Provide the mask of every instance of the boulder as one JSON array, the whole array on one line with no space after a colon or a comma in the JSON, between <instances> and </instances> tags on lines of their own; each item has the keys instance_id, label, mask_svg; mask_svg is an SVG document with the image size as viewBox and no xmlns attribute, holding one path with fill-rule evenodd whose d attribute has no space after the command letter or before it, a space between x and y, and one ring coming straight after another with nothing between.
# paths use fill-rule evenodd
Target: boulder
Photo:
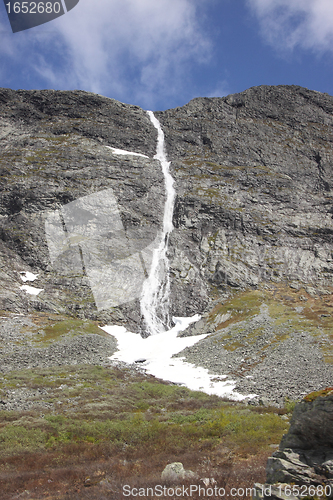
<instances>
[{"instance_id":1,"label":"boulder","mask_svg":"<svg viewBox=\"0 0 333 500\"><path fill-rule=\"evenodd\" d=\"M333 387L328 388L307 395L301 402L296 405L293 413L289 430L282 440L278 451L274 452L267 462L266 473L266 485L256 485L257 494L253 498L270 498L283 499L288 498L285 493L290 491L290 485L294 486L293 492L308 493L304 496L311 496L312 490L318 497L323 490L327 498L333 498ZM302 498L302 495L295 494L289 497Z\"/></svg>"},{"instance_id":2,"label":"boulder","mask_svg":"<svg viewBox=\"0 0 333 500\"><path fill-rule=\"evenodd\" d=\"M296 405L292 416L290 428L288 433L283 438L280 445L280 449L283 450L287 448L298 449L306 451L320 451L326 449L333 450L333 386L317 392L314 392L306 396L300 403Z\"/></svg>"},{"instance_id":3,"label":"boulder","mask_svg":"<svg viewBox=\"0 0 333 500\"><path fill-rule=\"evenodd\" d=\"M194 478L196 477L195 473L189 470L185 470L183 464L180 462L174 462L172 463L167 465L163 471L161 475L161 479L165 481L176 482L181 480Z\"/></svg>"}]
</instances>

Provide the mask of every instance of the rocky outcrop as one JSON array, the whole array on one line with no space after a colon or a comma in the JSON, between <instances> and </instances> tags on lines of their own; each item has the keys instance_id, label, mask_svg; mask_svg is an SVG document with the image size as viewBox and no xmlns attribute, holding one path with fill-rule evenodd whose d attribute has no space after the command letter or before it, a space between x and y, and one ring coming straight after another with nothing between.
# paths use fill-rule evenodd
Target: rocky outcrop
<instances>
[{"instance_id":1,"label":"rocky outcrop","mask_svg":"<svg viewBox=\"0 0 333 500\"><path fill-rule=\"evenodd\" d=\"M177 355L198 366L203 366L217 375L223 374L237 381L236 390L245 395L256 395L248 401L253 404L285 406L286 400L295 401L319 387L325 387L333 382L333 366L325 361L322 350L331 352L331 340L324 334L314 338L311 330L306 331L295 308L287 304L276 307L278 303L276 299L273 301L261 291L254 292L235 295L237 299L226 301L224 306L219 304L220 312L215 315L210 314L204 315L203 319L183 334L206 332L210 334L198 344L187 348ZM297 295L283 289L284 294L289 295L289 302L294 301ZM255 306L263 301L257 313ZM287 320L282 317L285 313ZM313 307L310 303L306 307ZM225 313L229 308L229 314Z\"/></svg>"},{"instance_id":2,"label":"rocky outcrop","mask_svg":"<svg viewBox=\"0 0 333 500\"><path fill-rule=\"evenodd\" d=\"M272 494L258 495L262 498L284 498L285 492L293 491L295 498L301 498L301 492L307 493L303 496L325 496L333 499L333 387L307 395L296 407L292 416L290 429L281 441L280 448L268 459L266 471L266 482L264 486L256 485L257 491L271 492Z\"/></svg>"}]
</instances>

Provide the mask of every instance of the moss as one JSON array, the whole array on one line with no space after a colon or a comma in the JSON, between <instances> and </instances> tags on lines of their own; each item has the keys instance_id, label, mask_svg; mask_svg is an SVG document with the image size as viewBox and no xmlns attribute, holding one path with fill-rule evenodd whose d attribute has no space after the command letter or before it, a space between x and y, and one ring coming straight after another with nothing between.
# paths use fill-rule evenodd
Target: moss
<instances>
[{"instance_id":1,"label":"moss","mask_svg":"<svg viewBox=\"0 0 333 500\"><path fill-rule=\"evenodd\" d=\"M98 322L85 319L84 320L73 317L58 314L46 313L34 313L27 316L28 322L25 326L20 327L20 338L16 342L17 345L28 344L40 347L48 347L51 343L59 341L67 337L72 337L82 335L93 334L108 338L108 334L98 327ZM11 314L5 311L3 315L6 317L11 317ZM86 305L89 304L89 300L85 300Z\"/></svg>"},{"instance_id":2,"label":"moss","mask_svg":"<svg viewBox=\"0 0 333 500\"><path fill-rule=\"evenodd\" d=\"M50 344L51 342L56 341L63 337L67 335L75 336L78 335L91 334L95 334L102 335L103 331L99 328L98 329L97 323L87 320L81 320L74 318L56 322L52 325L47 326L43 329L43 333L34 338L34 342L41 343L45 346Z\"/></svg>"},{"instance_id":3,"label":"moss","mask_svg":"<svg viewBox=\"0 0 333 500\"><path fill-rule=\"evenodd\" d=\"M61 144L66 143L69 141L71 141L72 143L73 139L72 134L63 134L65 135L55 136L48 136L43 138L49 141L51 141L56 144Z\"/></svg>"},{"instance_id":4,"label":"moss","mask_svg":"<svg viewBox=\"0 0 333 500\"><path fill-rule=\"evenodd\" d=\"M261 292L256 290L254 291L248 291L237 294L224 303L217 304L208 316L208 323L213 324L218 316L226 314L231 314L230 318L217 326L215 330L218 330L232 324L254 316L260 312L260 306L263 301L263 296Z\"/></svg>"},{"instance_id":5,"label":"moss","mask_svg":"<svg viewBox=\"0 0 333 500\"><path fill-rule=\"evenodd\" d=\"M296 405L299 402L297 401L292 400L287 397L285 399L285 409L288 414L292 414Z\"/></svg>"},{"instance_id":6,"label":"moss","mask_svg":"<svg viewBox=\"0 0 333 500\"><path fill-rule=\"evenodd\" d=\"M311 402L315 401L318 397L325 397L329 395L333 395L333 387L328 387L322 390L316 391L315 391L307 395L302 399L307 402Z\"/></svg>"}]
</instances>

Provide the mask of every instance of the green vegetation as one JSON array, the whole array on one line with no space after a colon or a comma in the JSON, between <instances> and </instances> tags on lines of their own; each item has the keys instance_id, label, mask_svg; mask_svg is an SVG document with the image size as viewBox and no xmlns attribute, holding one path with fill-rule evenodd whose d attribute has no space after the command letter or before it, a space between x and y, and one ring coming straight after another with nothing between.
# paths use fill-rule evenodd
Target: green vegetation
<instances>
[{"instance_id":1,"label":"green vegetation","mask_svg":"<svg viewBox=\"0 0 333 500\"><path fill-rule=\"evenodd\" d=\"M298 402L299 401L295 401L288 399L290 398L285 398L285 408L288 413L288 414L292 414L296 405Z\"/></svg>"},{"instance_id":2,"label":"green vegetation","mask_svg":"<svg viewBox=\"0 0 333 500\"><path fill-rule=\"evenodd\" d=\"M219 303L215 307L210 313L207 321L211 323L215 322L218 316L226 315L230 315L230 318L217 325L216 330L219 330L231 324L237 323L244 320L252 317L260 312L260 305L264 302L262 292L257 290L252 290L242 293L236 294L223 304Z\"/></svg>"},{"instance_id":3,"label":"green vegetation","mask_svg":"<svg viewBox=\"0 0 333 500\"><path fill-rule=\"evenodd\" d=\"M275 284L269 289L248 290L244 292L235 293L231 298L224 303L218 303L206 318L208 323L215 326L215 331L221 333L220 339L224 344L225 349L232 351L247 344L253 344L260 338L263 332L263 328L260 324L256 328L245 327L239 324L241 321L250 320L260 313L260 306L266 306L268 315L271 319L271 326L274 330L274 335L271 339L271 344L268 344L261 349L266 349L269 345L274 344L278 345L281 341L287 339L292 331L303 331L311 335L315 338L325 336L328 341L319 344L324 356L325 361L329 363L333 362L332 344L333 338L332 309L333 305L332 295L326 295L313 297L308 294L304 288L294 289L282 284ZM232 339L236 333L239 340ZM244 342L242 344L239 339L240 334ZM219 317L224 319L219 323ZM225 327L230 328L224 332Z\"/></svg>"},{"instance_id":4,"label":"green vegetation","mask_svg":"<svg viewBox=\"0 0 333 500\"><path fill-rule=\"evenodd\" d=\"M34 492L34 499L64 500L82 497L82 486L89 486L89 498L98 500L103 497L103 479L120 495L123 483L136 486L160 484L162 471L167 463L180 460L185 467L197 471L200 477L214 477L229 488L245 484L251 487L255 481L263 481L266 459L287 429L289 423L280 417L286 411L276 408L254 407L226 401L218 397L163 382L134 370L88 365L76 365L47 368L38 368L6 373L0 381L0 398L5 403L19 401L21 409L0 412L0 478L2 485L2 498L6 500L26 491ZM62 328L55 322L49 327L60 334L72 328L71 320L67 318ZM40 323L47 322L45 316Z\"/></svg>"},{"instance_id":5,"label":"green vegetation","mask_svg":"<svg viewBox=\"0 0 333 500\"><path fill-rule=\"evenodd\" d=\"M93 334L108 337L108 334L98 327L98 322L86 319L81 319L64 315L49 313L35 313L28 316L29 322L20 328L20 338L14 342L18 345L27 343L34 347L48 347L51 343L76 336L81 335ZM2 315L7 315L5 310Z\"/></svg>"},{"instance_id":6,"label":"green vegetation","mask_svg":"<svg viewBox=\"0 0 333 500\"><path fill-rule=\"evenodd\" d=\"M69 335L71 336L87 334L96 334L100 335L105 336L105 332L102 331L95 322L87 320L82 320L75 318L67 318L63 320L55 322L54 324L49 324L43 328L42 332L37 336L33 336L33 342L46 346L50 344L51 342L59 340L62 337Z\"/></svg>"},{"instance_id":7,"label":"green vegetation","mask_svg":"<svg viewBox=\"0 0 333 500\"><path fill-rule=\"evenodd\" d=\"M223 442L237 452L245 456L267 449L271 443L278 443L286 429L286 422L279 417L281 410L252 408L224 401L216 396L210 396L204 393L191 391L183 387L163 383L153 378L127 371L121 371L115 368L85 365L44 369L26 370L6 374L0 384L2 397L5 401L8 391L24 389L30 409L23 411L3 411L0 415L0 464L5 464L6 458L36 452L44 452L46 461L49 453L65 456L68 445L102 446L110 452L119 452L123 447L135 454L141 446L153 453L157 450L170 453L181 453L203 448L212 452Z\"/></svg>"}]
</instances>

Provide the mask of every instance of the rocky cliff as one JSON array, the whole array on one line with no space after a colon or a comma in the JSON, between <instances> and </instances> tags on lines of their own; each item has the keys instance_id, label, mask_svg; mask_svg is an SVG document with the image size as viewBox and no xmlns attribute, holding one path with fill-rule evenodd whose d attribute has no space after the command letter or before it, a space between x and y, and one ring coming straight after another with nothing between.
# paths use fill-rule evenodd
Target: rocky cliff
<instances>
[{"instance_id":1,"label":"rocky cliff","mask_svg":"<svg viewBox=\"0 0 333 500\"><path fill-rule=\"evenodd\" d=\"M203 343L205 364L211 369L241 378L243 390L248 392L255 382L258 395L267 394L267 386L261 391L259 382L268 376L272 395L281 387L269 373L273 362L292 396L330 384L332 353L333 227L333 97L295 86L262 86L222 98L196 98L183 107L156 113L165 133L166 147L177 194L169 252L171 284L171 314L180 316L203 312L203 319L185 334L210 333L213 347ZM154 159L157 134L146 112L139 108L83 91L31 91L0 89L0 173L1 177L0 248L1 309L18 313L37 311L65 314L125 325L137 331L144 331L137 297L134 292L111 302L95 293L91 262L84 252L84 243L73 242L68 227L74 224L70 207L74 207L80 224L90 227L89 242L96 240L96 222L89 211L92 198L102 205L116 203L117 212L111 226L117 230L107 230L108 218L101 220L104 240L94 244L94 255L108 254L103 265L138 254L146 277L150 256L143 251L153 244L162 222L165 193L160 164ZM35 285L44 291L34 297L21 290L21 272L39 274ZM296 386L285 373L291 361L299 371ZM121 282L128 291L134 280L131 266ZM111 148L135 152L141 155L119 155ZM68 245L54 243L65 231ZM186 354L194 362L202 363L193 351ZM309 350L316 355L311 361L307 360ZM279 400L286 394L283 388ZM301 363L294 363L300 355Z\"/></svg>"},{"instance_id":2,"label":"rocky cliff","mask_svg":"<svg viewBox=\"0 0 333 500\"><path fill-rule=\"evenodd\" d=\"M128 231L143 227L144 233L139 244L143 247L153 239L160 225L163 212L164 190L163 177L157 161L141 156L114 155L106 146L134 151L153 158L156 146L156 134L146 113L137 107L127 105L99 96L83 92L21 91L2 90L0 94L1 166L1 232L2 282L5 286L2 292L3 308L21 312L31 309L68 312L81 316L96 318L98 313L95 301L83 266L72 254L62 259L51 258L46 229L48 217L74 201L95 193L100 197L109 189L117 201L123 226ZM44 289L43 294L31 301L18 287L22 282L18 272L32 270L39 275L38 286ZM77 207L76 213L83 223L89 223L89 210L85 207ZM106 240L113 238L119 239L117 235L106 235ZM119 319L125 319L118 311Z\"/></svg>"},{"instance_id":3,"label":"rocky cliff","mask_svg":"<svg viewBox=\"0 0 333 500\"><path fill-rule=\"evenodd\" d=\"M214 286L219 290L229 287L235 288L254 287L264 280L277 282L294 280L323 287L332 285L332 238L333 232L332 209L332 149L333 99L329 96L296 87L260 87L221 99L195 99L185 106L159 115L164 127L168 143L168 151L179 187L175 216L174 246L178 255L173 264L175 284L182 280L192 288L194 283L199 283L203 303ZM187 278L183 277L184 269L191 269ZM188 308L188 302L182 295L184 307ZM179 248L184 249L179 256Z\"/></svg>"}]
</instances>

